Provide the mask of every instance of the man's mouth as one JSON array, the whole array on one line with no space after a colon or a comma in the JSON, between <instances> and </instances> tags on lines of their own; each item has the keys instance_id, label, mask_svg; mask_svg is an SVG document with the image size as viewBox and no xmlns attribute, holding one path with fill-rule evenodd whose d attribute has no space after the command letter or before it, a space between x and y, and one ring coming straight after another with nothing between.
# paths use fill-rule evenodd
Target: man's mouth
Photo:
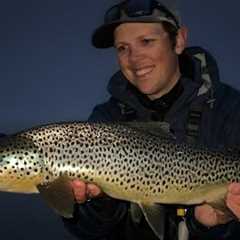
<instances>
[{"instance_id":1,"label":"man's mouth","mask_svg":"<svg viewBox=\"0 0 240 240\"><path fill-rule=\"evenodd\" d=\"M142 77L147 75L153 71L154 67L152 66L148 67L146 67L138 69L137 68L134 72L137 77Z\"/></svg>"}]
</instances>

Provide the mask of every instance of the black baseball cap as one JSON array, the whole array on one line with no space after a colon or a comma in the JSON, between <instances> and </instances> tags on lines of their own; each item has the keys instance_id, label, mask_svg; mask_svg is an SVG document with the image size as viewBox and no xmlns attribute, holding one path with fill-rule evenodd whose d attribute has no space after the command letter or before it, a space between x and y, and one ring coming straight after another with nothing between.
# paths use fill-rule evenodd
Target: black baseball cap
<instances>
[{"instance_id":1,"label":"black baseball cap","mask_svg":"<svg viewBox=\"0 0 240 240\"><path fill-rule=\"evenodd\" d=\"M172 11L161 3L155 0L127 0L129 1L124 1L120 3L113 6L106 11L104 18L104 24L97 28L94 32L92 36L92 44L97 48L106 48L114 46L114 38L113 34L116 27L122 23L135 22L151 23L152 22L161 22L163 21L168 22L178 29L180 26L179 19L175 12Z\"/></svg>"}]
</instances>

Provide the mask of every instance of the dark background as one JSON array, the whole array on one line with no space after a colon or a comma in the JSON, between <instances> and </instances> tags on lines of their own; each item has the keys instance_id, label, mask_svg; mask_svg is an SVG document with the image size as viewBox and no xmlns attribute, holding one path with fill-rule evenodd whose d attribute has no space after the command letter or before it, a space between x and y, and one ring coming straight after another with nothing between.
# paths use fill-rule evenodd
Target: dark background
<instances>
[{"instance_id":1,"label":"dark background","mask_svg":"<svg viewBox=\"0 0 240 240\"><path fill-rule=\"evenodd\" d=\"M94 0L85 1L77 0L5 0L0 2L0 106L0 132L11 133L40 124L60 121L85 120L95 104L104 101L108 96L105 89L110 76L118 68L113 49L103 50L94 49L90 43L91 33L102 21L103 11L117 1L105 0L98 1ZM189 45L201 46L206 48L217 58L222 81L226 82L235 87L240 89L240 83L239 76L240 72L239 59L240 52L239 1L230 1L206 0L197 1L181 0L179 6L183 22L189 29ZM45 205L40 196L0 193L0 239L15 240L37 240L70 239L64 230L58 217Z\"/></svg>"}]
</instances>

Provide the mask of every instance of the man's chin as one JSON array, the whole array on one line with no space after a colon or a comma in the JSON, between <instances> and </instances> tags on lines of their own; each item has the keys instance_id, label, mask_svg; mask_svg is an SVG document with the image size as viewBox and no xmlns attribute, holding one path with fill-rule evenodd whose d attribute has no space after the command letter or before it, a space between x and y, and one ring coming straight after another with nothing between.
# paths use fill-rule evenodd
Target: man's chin
<instances>
[{"instance_id":1,"label":"man's chin","mask_svg":"<svg viewBox=\"0 0 240 240\"><path fill-rule=\"evenodd\" d=\"M152 100L156 99L155 98L154 96L155 96L154 92L151 91L147 89L141 89L140 87L139 91L147 97Z\"/></svg>"}]
</instances>

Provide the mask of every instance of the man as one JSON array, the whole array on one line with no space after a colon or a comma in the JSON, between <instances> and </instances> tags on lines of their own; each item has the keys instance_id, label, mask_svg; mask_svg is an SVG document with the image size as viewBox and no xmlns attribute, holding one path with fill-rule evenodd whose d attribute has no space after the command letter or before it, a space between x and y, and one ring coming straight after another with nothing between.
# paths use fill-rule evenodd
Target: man
<instances>
[{"instance_id":1,"label":"man","mask_svg":"<svg viewBox=\"0 0 240 240\"><path fill-rule=\"evenodd\" d=\"M240 133L240 114L238 110L240 106L240 96L238 92L225 84L219 82L217 66L212 56L202 48L186 48L187 34L186 28L180 25L179 20L176 15L163 5L155 1L125 1L110 8L105 15L105 23L93 33L93 45L98 48L115 47L120 69L111 79L108 87L111 97L108 102L95 107L89 119L91 121L167 121L170 125L171 129L179 142L188 142L192 144L199 144L212 148L231 148L240 144L240 139L236 133ZM126 202L109 198L103 194L97 186L76 180L71 182L77 203L73 219L64 219L65 227L80 239L153 239L157 239L144 218L139 215L139 219L133 219L129 211L131 204ZM237 239L239 233L240 223L228 217L222 212L206 205L188 209L186 219L188 229L190 233L190 237L195 236L199 239ZM238 218L240 218L240 185L234 183L229 185L225 203ZM177 226L179 219L176 215L176 209L172 206L166 208L165 229L165 239L177 239Z\"/></svg>"}]
</instances>

